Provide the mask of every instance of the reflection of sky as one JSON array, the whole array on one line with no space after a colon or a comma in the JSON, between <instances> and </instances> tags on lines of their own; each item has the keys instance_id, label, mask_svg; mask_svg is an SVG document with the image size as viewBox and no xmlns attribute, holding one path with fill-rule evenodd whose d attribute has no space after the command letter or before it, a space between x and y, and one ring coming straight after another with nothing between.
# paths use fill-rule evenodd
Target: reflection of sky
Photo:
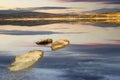
<instances>
[{"instance_id":1,"label":"reflection of sky","mask_svg":"<svg viewBox=\"0 0 120 80\"><path fill-rule=\"evenodd\" d=\"M35 26L32 27L22 26L4 26L0 27L0 39L1 39L0 43L2 47L1 46L1 50L4 49L8 50L12 48L13 47L24 45L34 45L34 42L40 39L47 38L52 38L53 40L62 39L69 39L72 45L73 44L109 44L107 43L119 44L120 37L120 29L119 27L115 28L111 27L98 27L90 25L76 24L53 24L49 25ZM6 47L7 45L7 49ZM117 40L119 41L116 41Z\"/></svg>"},{"instance_id":2,"label":"reflection of sky","mask_svg":"<svg viewBox=\"0 0 120 80\"><path fill-rule=\"evenodd\" d=\"M67 47L63 49L56 51L46 51L43 49L45 51L44 56L42 60L33 68L27 71L11 72L7 70L7 66L13 61L14 57L14 51L12 52L1 51L0 53L9 53L9 55L7 57L5 54L3 55L0 54L0 76L1 74L0 79L3 80L42 80L81 80L81 79L86 80L120 80L120 67L119 69L120 63L120 45L112 45L108 44L104 45L98 45L94 46L86 45L80 45L76 44L78 45L70 45ZM23 53L24 51L21 52L17 50L15 53ZM29 50L34 49L33 48L29 46L29 49ZM28 48L27 46L25 49L24 47L25 52L28 51L26 48ZM38 48L41 49L41 47Z\"/></svg>"},{"instance_id":3,"label":"reflection of sky","mask_svg":"<svg viewBox=\"0 0 120 80\"><path fill-rule=\"evenodd\" d=\"M52 50L48 47L39 47L35 45L35 42L40 39L51 38L55 41L55 40L62 39L66 39L70 40L70 43L73 44L77 44L86 45L90 46L103 45L103 46L107 44L120 44L120 27L103 27L90 25L86 24L87 25L79 24L68 24L63 23L59 24L53 24L37 26L30 26L32 27L26 26L14 26L10 25L2 26L0 28L0 46L1 44L0 53L1 55L5 54L9 55L10 54L18 55L18 54L26 52L26 51L40 49L45 51L49 51ZM85 50L83 51L87 51L89 50ZM37 35L36 33L37 31ZM19 36L18 34L19 32ZM81 51L80 49L79 51ZM33 33L30 33L31 32ZM77 50L77 47L76 48ZM12 52L9 52L10 51Z\"/></svg>"},{"instance_id":4,"label":"reflection of sky","mask_svg":"<svg viewBox=\"0 0 120 80\"><path fill-rule=\"evenodd\" d=\"M17 26L7 25L3 26L3 24L0 28L0 46L1 44L0 51L0 80L16 80L14 79L21 80L72 80L120 80L120 67L119 69L120 63L120 45L117 44L120 44L120 27L114 27L110 26L110 27L99 26L91 24L83 24L77 23L79 24L72 23L68 24L63 23L59 23L57 24L53 24L37 26ZM30 50L43 50L44 52L44 56L42 60L35 66L31 70L25 71L15 72L11 72L7 69L8 65L10 65L14 59L15 55L18 55L29 51ZM71 44L65 48L55 51L51 51L50 45L46 46L36 46L34 42L40 39L44 39L47 38L52 38L54 41L60 39L65 39L63 38L70 40Z\"/></svg>"}]
</instances>

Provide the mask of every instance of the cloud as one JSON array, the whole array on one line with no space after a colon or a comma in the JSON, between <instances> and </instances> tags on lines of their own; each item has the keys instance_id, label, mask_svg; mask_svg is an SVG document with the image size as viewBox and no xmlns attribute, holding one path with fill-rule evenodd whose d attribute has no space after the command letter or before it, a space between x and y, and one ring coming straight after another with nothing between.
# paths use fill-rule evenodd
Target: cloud
<instances>
[{"instance_id":1,"label":"cloud","mask_svg":"<svg viewBox=\"0 0 120 80\"><path fill-rule=\"evenodd\" d=\"M21 10L19 11L24 10L28 11L41 10L50 10L53 9L51 10L56 9L70 9L67 7L53 7L55 6L51 7L53 6L49 7L45 6L47 7L34 7L22 8L16 8L16 10Z\"/></svg>"},{"instance_id":2,"label":"cloud","mask_svg":"<svg viewBox=\"0 0 120 80\"><path fill-rule=\"evenodd\" d=\"M18 8L5 10L0 10L0 14L8 14L13 13L26 12L31 12L35 10L47 10L60 9L70 9L67 7L30 7L26 8ZM0 6L0 8L4 8L2 7Z\"/></svg>"},{"instance_id":3,"label":"cloud","mask_svg":"<svg viewBox=\"0 0 120 80\"><path fill-rule=\"evenodd\" d=\"M100 2L104 4L120 4L120 1L118 0L57 0L55 1L66 2Z\"/></svg>"},{"instance_id":4,"label":"cloud","mask_svg":"<svg viewBox=\"0 0 120 80\"><path fill-rule=\"evenodd\" d=\"M102 9L97 9L89 11L82 12L85 13L105 13L116 12L120 12L120 8L100 8Z\"/></svg>"},{"instance_id":5,"label":"cloud","mask_svg":"<svg viewBox=\"0 0 120 80\"><path fill-rule=\"evenodd\" d=\"M0 8L5 8L2 6L0 6Z\"/></svg>"}]
</instances>

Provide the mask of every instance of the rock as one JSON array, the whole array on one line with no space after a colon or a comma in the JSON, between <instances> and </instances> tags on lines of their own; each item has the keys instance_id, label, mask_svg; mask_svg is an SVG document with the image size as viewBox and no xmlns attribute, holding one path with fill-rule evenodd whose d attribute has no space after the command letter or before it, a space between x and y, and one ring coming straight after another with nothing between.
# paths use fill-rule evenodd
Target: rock
<instances>
[{"instance_id":1,"label":"rock","mask_svg":"<svg viewBox=\"0 0 120 80\"><path fill-rule=\"evenodd\" d=\"M18 71L31 68L32 67L40 60L42 59L43 55L43 51L39 50L33 50L31 51L30 51L26 53L22 54L18 56L16 56L15 61L7 68L11 71Z\"/></svg>"},{"instance_id":2,"label":"rock","mask_svg":"<svg viewBox=\"0 0 120 80\"><path fill-rule=\"evenodd\" d=\"M40 40L36 42L34 42L38 45L47 45L53 42L53 40L48 38L49 39Z\"/></svg>"},{"instance_id":3,"label":"rock","mask_svg":"<svg viewBox=\"0 0 120 80\"><path fill-rule=\"evenodd\" d=\"M63 48L67 46L67 44L68 46L70 42L68 41L70 40L61 40L63 39L59 40L53 43L51 47L52 50L55 50Z\"/></svg>"}]
</instances>

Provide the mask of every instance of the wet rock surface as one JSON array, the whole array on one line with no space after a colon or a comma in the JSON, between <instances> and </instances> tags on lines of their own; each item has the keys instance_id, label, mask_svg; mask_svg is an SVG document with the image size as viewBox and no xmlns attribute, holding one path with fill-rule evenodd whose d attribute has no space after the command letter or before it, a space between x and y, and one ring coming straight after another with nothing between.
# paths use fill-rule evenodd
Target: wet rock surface
<instances>
[{"instance_id":1,"label":"wet rock surface","mask_svg":"<svg viewBox=\"0 0 120 80\"><path fill-rule=\"evenodd\" d=\"M34 42L38 45L47 45L52 43L53 41L53 40L49 38L47 39L42 39L36 42Z\"/></svg>"},{"instance_id":2,"label":"wet rock surface","mask_svg":"<svg viewBox=\"0 0 120 80\"><path fill-rule=\"evenodd\" d=\"M56 50L66 47L68 44L69 46L70 41L69 43L69 40L63 39L62 39L55 41L51 46L51 48L53 51Z\"/></svg>"},{"instance_id":3,"label":"wet rock surface","mask_svg":"<svg viewBox=\"0 0 120 80\"><path fill-rule=\"evenodd\" d=\"M11 71L18 71L31 68L32 67L39 61L42 59L43 55L43 51L41 50L32 50L28 52L15 57L15 61L7 68Z\"/></svg>"}]
</instances>

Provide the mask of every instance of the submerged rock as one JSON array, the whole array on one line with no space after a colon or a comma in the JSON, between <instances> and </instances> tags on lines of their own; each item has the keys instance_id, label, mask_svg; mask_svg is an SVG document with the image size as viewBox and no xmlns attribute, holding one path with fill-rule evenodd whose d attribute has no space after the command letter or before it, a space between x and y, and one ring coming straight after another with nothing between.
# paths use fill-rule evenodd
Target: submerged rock
<instances>
[{"instance_id":1,"label":"submerged rock","mask_svg":"<svg viewBox=\"0 0 120 80\"><path fill-rule=\"evenodd\" d=\"M53 42L53 40L48 38L49 39L38 40L40 41L34 42L38 45L47 45Z\"/></svg>"},{"instance_id":2,"label":"submerged rock","mask_svg":"<svg viewBox=\"0 0 120 80\"><path fill-rule=\"evenodd\" d=\"M68 41L70 40L61 40L63 39L59 40L53 43L51 47L52 50L55 50L63 48L67 46L67 44L68 46L70 42Z\"/></svg>"},{"instance_id":3,"label":"submerged rock","mask_svg":"<svg viewBox=\"0 0 120 80\"><path fill-rule=\"evenodd\" d=\"M11 71L18 71L31 68L32 67L40 60L42 59L43 55L43 51L39 50L33 50L31 51L30 51L24 54L22 54L18 56L16 56L15 61L7 68Z\"/></svg>"}]
</instances>

